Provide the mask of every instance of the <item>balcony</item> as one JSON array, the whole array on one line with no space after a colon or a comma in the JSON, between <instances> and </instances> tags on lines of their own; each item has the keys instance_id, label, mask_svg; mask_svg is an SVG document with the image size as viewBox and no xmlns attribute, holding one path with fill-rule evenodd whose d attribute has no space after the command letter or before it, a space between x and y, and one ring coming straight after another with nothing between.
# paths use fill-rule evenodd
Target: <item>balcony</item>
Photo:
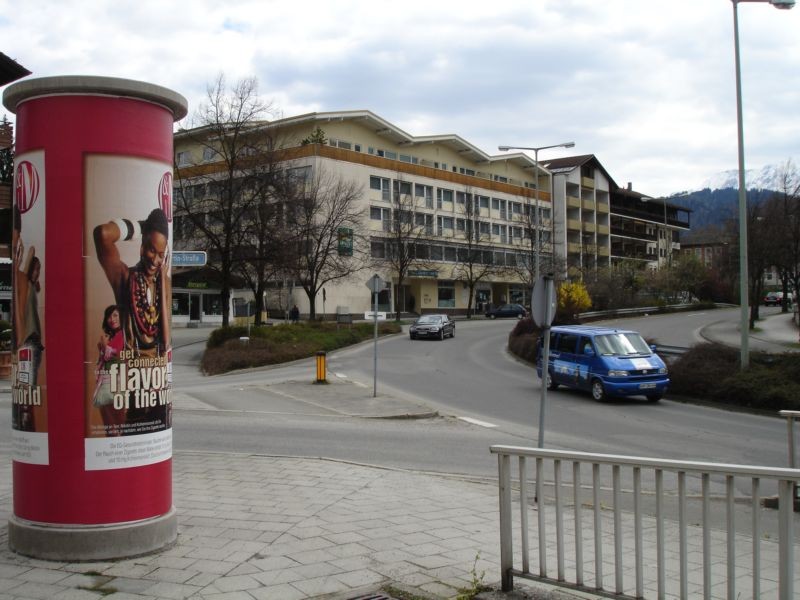
<instances>
[{"instance_id":1,"label":"balcony","mask_svg":"<svg viewBox=\"0 0 800 600\"><path fill-rule=\"evenodd\" d=\"M567 228L570 230L576 231L580 231L581 229L581 221L576 219L568 219L567 222Z\"/></svg>"},{"instance_id":2,"label":"balcony","mask_svg":"<svg viewBox=\"0 0 800 600\"><path fill-rule=\"evenodd\" d=\"M588 222L583 222L583 231L589 233L593 233L596 231L596 227L594 223L590 222L586 221Z\"/></svg>"},{"instance_id":3,"label":"balcony","mask_svg":"<svg viewBox=\"0 0 800 600\"><path fill-rule=\"evenodd\" d=\"M610 233L610 229L608 225L597 224L597 232L598 234L607 235Z\"/></svg>"},{"instance_id":4,"label":"balcony","mask_svg":"<svg viewBox=\"0 0 800 600\"><path fill-rule=\"evenodd\" d=\"M581 252L581 245L578 243L568 243L568 253L573 254L580 254Z\"/></svg>"},{"instance_id":5,"label":"balcony","mask_svg":"<svg viewBox=\"0 0 800 600\"><path fill-rule=\"evenodd\" d=\"M604 202L598 201L596 205L596 208L597 212L602 213L609 213L610 211L610 207L608 203L609 202Z\"/></svg>"},{"instance_id":6,"label":"balcony","mask_svg":"<svg viewBox=\"0 0 800 600\"><path fill-rule=\"evenodd\" d=\"M610 255L610 249L606 246L599 246L598 249L597 254L600 256L605 257L609 257Z\"/></svg>"},{"instance_id":7,"label":"balcony","mask_svg":"<svg viewBox=\"0 0 800 600\"><path fill-rule=\"evenodd\" d=\"M596 209L596 204L594 200L592 199L584 199L582 202L582 206L584 210L588 210L593 211Z\"/></svg>"},{"instance_id":8,"label":"balcony","mask_svg":"<svg viewBox=\"0 0 800 600\"><path fill-rule=\"evenodd\" d=\"M580 208L581 206L581 202L580 198L572 196L567 196L567 206L570 208Z\"/></svg>"},{"instance_id":9,"label":"balcony","mask_svg":"<svg viewBox=\"0 0 800 600\"><path fill-rule=\"evenodd\" d=\"M581 177L581 185L586 188L594 189L595 186L595 182L593 178L583 177Z\"/></svg>"}]
</instances>

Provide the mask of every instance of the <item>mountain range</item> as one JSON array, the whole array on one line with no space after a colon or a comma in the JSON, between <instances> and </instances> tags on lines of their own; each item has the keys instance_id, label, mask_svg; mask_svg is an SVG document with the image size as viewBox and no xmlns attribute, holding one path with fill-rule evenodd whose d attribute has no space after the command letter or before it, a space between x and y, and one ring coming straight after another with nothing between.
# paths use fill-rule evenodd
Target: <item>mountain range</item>
<instances>
[{"instance_id":1,"label":"mountain range","mask_svg":"<svg viewBox=\"0 0 800 600\"><path fill-rule=\"evenodd\" d=\"M702 189L673 194L669 198L670 203L692 210L690 217L691 230L695 231L710 226L719 226L732 219L738 218L738 170L734 169L718 173L704 181ZM784 183L783 177L786 171L786 165L768 165L758 169L748 169L745 174L748 203L757 203L767 199L776 191L783 191Z\"/></svg>"}]
</instances>

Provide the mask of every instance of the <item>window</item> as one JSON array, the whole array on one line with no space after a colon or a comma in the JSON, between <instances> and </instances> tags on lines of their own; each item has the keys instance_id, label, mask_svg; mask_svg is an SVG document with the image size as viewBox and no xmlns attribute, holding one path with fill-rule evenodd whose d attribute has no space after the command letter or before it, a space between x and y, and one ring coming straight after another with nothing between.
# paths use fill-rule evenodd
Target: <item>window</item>
<instances>
[{"instance_id":1,"label":"window","mask_svg":"<svg viewBox=\"0 0 800 600\"><path fill-rule=\"evenodd\" d=\"M492 209L494 210L498 210L499 212L500 206L500 200L496 198L492 198Z\"/></svg>"},{"instance_id":2,"label":"window","mask_svg":"<svg viewBox=\"0 0 800 600\"><path fill-rule=\"evenodd\" d=\"M371 241L370 247L371 253L372 258L386 258L386 249L384 241Z\"/></svg>"},{"instance_id":3,"label":"window","mask_svg":"<svg viewBox=\"0 0 800 600\"><path fill-rule=\"evenodd\" d=\"M187 151L181 151L176 154L176 161L178 166L184 166L190 164L190 153Z\"/></svg>"},{"instance_id":4,"label":"window","mask_svg":"<svg viewBox=\"0 0 800 600\"><path fill-rule=\"evenodd\" d=\"M490 198L486 196L478 196L477 198L479 203L479 207L482 208L489 209L489 206Z\"/></svg>"},{"instance_id":5,"label":"window","mask_svg":"<svg viewBox=\"0 0 800 600\"><path fill-rule=\"evenodd\" d=\"M475 176L475 172L473 169L463 168L463 167L459 169L460 173L463 174L471 176Z\"/></svg>"},{"instance_id":6,"label":"window","mask_svg":"<svg viewBox=\"0 0 800 600\"><path fill-rule=\"evenodd\" d=\"M433 190L432 186L425 185L419 184L415 184L415 196L419 198L424 198L426 208L433 208Z\"/></svg>"},{"instance_id":7,"label":"window","mask_svg":"<svg viewBox=\"0 0 800 600\"><path fill-rule=\"evenodd\" d=\"M412 184L409 182L398 180L393 180L393 190L396 195L407 196L411 196L412 192Z\"/></svg>"},{"instance_id":8,"label":"window","mask_svg":"<svg viewBox=\"0 0 800 600\"><path fill-rule=\"evenodd\" d=\"M217 156L217 152L214 148L205 147L203 150L203 161L207 162L213 160Z\"/></svg>"},{"instance_id":9,"label":"window","mask_svg":"<svg viewBox=\"0 0 800 600\"><path fill-rule=\"evenodd\" d=\"M487 222L479 222L479 233L482 235L489 235L490 231L490 224Z\"/></svg>"},{"instance_id":10,"label":"window","mask_svg":"<svg viewBox=\"0 0 800 600\"><path fill-rule=\"evenodd\" d=\"M457 218L455 223L456 225L456 230L460 232L462 232L466 231L466 223L465 219Z\"/></svg>"},{"instance_id":11,"label":"window","mask_svg":"<svg viewBox=\"0 0 800 600\"><path fill-rule=\"evenodd\" d=\"M453 281L438 281L438 308L455 308L455 285Z\"/></svg>"},{"instance_id":12,"label":"window","mask_svg":"<svg viewBox=\"0 0 800 600\"><path fill-rule=\"evenodd\" d=\"M472 194L467 193L463 192L456 192L456 202L463 205L468 202L471 203L472 201Z\"/></svg>"},{"instance_id":13,"label":"window","mask_svg":"<svg viewBox=\"0 0 800 600\"><path fill-rule=\"evenodd\" d=\"M444 249L445 253L444 258L445 261L456 262L456 249L453 247L447 247L447 245Z\"/></svg>"},{"instance_id":14,"label":"window","mask_svg":"<svg viewBox=\"0 0 800 600\"><path fill-rule=\"evenodd\" d=\"M430 247L430 256L431 260L435 260L439 261L443 260L443 250L442 246L434 245Z\"/></svg>"},{"instance_id":15,"label":"window","mask_svg":"<svg viewBox=\"0 0 800 600\"><path fill-rule=\"evenodd\" d=\"M391 231L391 212L389 208L374 207L370 207L370 220L382 221L382 227L383 231Z\"/></svg>"},{"instance_id":16,"label":"window","mask_svg":"<svg viewBox=\"0 0 800 600\"><path fill-rule=\"evenodd\" d=\"M383 152L383 156L388 159L396 160L397 158L397 154L396 152L388 151L380 151L378 152Z\"/></svg>"},{"instance_id":17,"label":"window","mask_svg":"<svg viewBox=\"0 0 800 600\"><path fill-rule=\"evenodd\" d=\"M433 235L433 215L429 214L421 213L415 213L415 224L420 227L424 227L426 235Z\"/></svg>"},{"instance_id":18,"label":"window","mask_svg":"<svg viewBox=\"0 0 800 600\"><path fill-rule=\"evenodd\" d=\"M509 182L508 181L508 178L504 176L494 175L494 181L505 183Z\"/></svg>"},{"instance_id":19,"label":"window","mask_svg":"<svg viewBox=\"0 0 800 600\"><path fill-rule=\"evenodd\" d=\"M441 188L437 188L437 208L441 209L450 210L452 211L453 207L452 205L453 201L453 190L445 189ZM450 206L443 206L446 202Z\"/></svg>"},{"instance_id":20,"label":"window","mask_svg":"<svg viewBox=\"0 0 800 600\"><path fill-rule=\"evenodd\" d=\"M389 179L375 176L370 176L370 189L382 192L381 193L381 200L386 201L390 201L390 192Z\"/></svg>"},{"instance_id":21,"label":"window","mask_svg":"<svg viewBox=\"0 0 800 600\"><path fill-rule=\"evenodd\" d=\"M448 217L439 216L437 219L438 227L440 236L445 234L445 230L447 230L447 233L452 234L454 225L454 221L453 217Z\"/></svg>"}]
</instances>

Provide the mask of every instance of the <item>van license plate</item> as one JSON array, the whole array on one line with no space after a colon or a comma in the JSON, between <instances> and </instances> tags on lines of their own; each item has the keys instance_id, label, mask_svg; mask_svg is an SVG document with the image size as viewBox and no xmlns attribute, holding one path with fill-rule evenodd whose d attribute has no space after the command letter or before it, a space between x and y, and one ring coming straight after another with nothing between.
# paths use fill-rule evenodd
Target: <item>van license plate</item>
<instances>
[{"instance_id":1,"label":"van license plate","mask_svg":"<svg viewBox=\"0 0 800 600\"><path fill-rule=\"evenodd\" d=\"M642 383L644 384L640 384L639 388L642 389L653 389L657 386L656 385L655 383Z\"/></svg>"}]
</instances>

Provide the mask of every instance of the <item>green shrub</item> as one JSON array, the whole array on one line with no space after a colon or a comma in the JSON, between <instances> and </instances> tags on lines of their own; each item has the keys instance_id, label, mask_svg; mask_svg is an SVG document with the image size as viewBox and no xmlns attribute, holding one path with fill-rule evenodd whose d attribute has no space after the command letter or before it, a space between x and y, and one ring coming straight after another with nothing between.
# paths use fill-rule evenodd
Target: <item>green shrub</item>
<instances>
[{"instance_id":1,"label":"green shrub","mask_svg":"<svg viewBox=\"0 0 800 600\"><path fill-rule=\"evenodd\" d=\"M371 338L374 334L374 325L365 323L356 324L351 327L337 327L335 323L319 322L304 322L300 323L251 328L248 342L238 338L247 336L247 327L230 327L216 329L210 336L201 364L201 369L208 374L216 374L238 369L283 363L312 356L319 351L332 351ZM379 336L400 332L402 327L393 322L381 322L379 326Z\"/></svg>"},{"instance_id":2,"label":"green shrub","mask_svg":"<svg viewBox=\"0 0 800 600\"><path fill-rule=\"evenodd\" d=\"M709 400L725 404L769 411L800 409L800 357L791 353L779 355L752 353L750 367L742 372L739 367L739 350L715 344L706 343L693 347L670 366L671 392L690 397Z\"/></svg>"}]
</instances>

